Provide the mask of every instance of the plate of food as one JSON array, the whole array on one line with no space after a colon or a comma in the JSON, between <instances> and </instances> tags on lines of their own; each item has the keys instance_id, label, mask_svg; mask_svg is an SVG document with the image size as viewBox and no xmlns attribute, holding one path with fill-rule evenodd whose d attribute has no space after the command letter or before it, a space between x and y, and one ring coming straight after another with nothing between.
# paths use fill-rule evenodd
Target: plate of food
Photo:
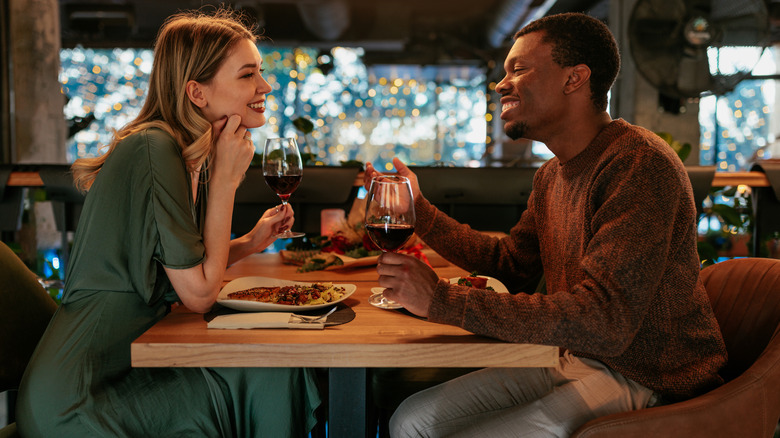
<instances>
[{"instance_id":1,"label":"plate of food","mask_svg":"<svg viewBox=\"0 0 780 438\"><path fill-rule=\"evenodd\" d=\"M303 311L314 310L331 306L345 300L355 292L356 286L352 284L335 284L327 282L309 283L262 277L253 276L235 279L224 286L217 297L217 302L224 306L235 310L256 312L261 311Z\"/></svg>"},{"instance_id":2,"label":"plate of food","mask_svg":"<svg viewBox=\"0 0 780 438\"><path fill-rule=\"evenodd\" d=\"M451 284L458 284L479 289L484 289L493 290L499 293L508 293L508 290L505 285L495 278L481 275L472 275L467 276L450 278L449 280Z\"/></svg>"}]
</instances>

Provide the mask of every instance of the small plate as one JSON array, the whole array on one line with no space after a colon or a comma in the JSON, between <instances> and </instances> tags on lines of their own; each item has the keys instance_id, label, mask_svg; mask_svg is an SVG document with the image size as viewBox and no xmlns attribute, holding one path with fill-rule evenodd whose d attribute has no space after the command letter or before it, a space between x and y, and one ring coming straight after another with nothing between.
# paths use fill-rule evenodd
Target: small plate
<instances>
[{"instance_id":1,"label":"small plate","mask_svg":"<svg viewBox=\"0 0 780 438\"><path fill-rule=\"evenodd\" d=\"M227 299L229 293L256 287L288 286L298 284L305 285L309 285L313 283L298 282L264 277L242 277L234 280L225 285L218 295L217 302L224 306L235 310L252 312L273 311L308 311L332 306L346 299L354 293L356 289L356 285L352 284L332 284L344 288L345 292L343 296L337 300L323 304L309 305L290 305L243 300Z\"/></svg>"},{"instance_id":2,"label":"small plate","mask_svg":"<svg viewBox=\"0 0 780 438\"><path fill-rule=\"evenodd\" d=\"M505 285L498 280L492 277L487 276L477 275L477 277L488 278L486 286L492 287L495 292L502 293L508 293L508 290ZM456 284L459 279L464 277L455 277L449 279L451 284Z\"/></svg>"},{"instance_id":3,"label":"small plate","mask_svg":"<svg viewBox=\"0 0 780 438\"><path fill-rule=\"evenodd\" d=\"M379 308L390 310L398 309L402 309L404 307L398 303L388 299L383 295L384 288L376 287L371 289L373 294L369 297L368 302L372 305Z\"/></svg>"}]
</instances>

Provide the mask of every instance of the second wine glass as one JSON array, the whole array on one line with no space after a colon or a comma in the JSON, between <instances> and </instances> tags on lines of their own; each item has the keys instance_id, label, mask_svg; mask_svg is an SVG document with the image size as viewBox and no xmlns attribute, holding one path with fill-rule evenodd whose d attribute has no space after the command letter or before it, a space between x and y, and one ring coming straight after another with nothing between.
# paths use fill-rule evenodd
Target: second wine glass
<instances>
[{"instance_id":1,"label":"second wine glass","mask_svg":"<svg viewBox=\"0 0 780 438\"><path fill-rule=\"evenodd\" d=\"M283 205L287 205L289 197L296 190L302 179L303 167L296 140L292 138L270 138L266 140L263 157L263 175L268 186L279 196ZM291 238L305 236L303 232L293 232L289 229L284 232L276 235L277 238Z\"/></svg>"},{"instance_id":2,"label":"second wine glass","mask_svg":"<svg viewBox=\"0 0 780 438\"><path fill-rule=\"evenodd\" d=\"M394 252L401 248L413 235L416 218L414 206L414 200L410 182L407 177L391 175L380 175L372 179L366 198L365 223L366 232L372 241L384 252ZM371 296L371 303L380 307L397 308L401 306L385 297L382 293Z\"/></svg>"}]
</instances>

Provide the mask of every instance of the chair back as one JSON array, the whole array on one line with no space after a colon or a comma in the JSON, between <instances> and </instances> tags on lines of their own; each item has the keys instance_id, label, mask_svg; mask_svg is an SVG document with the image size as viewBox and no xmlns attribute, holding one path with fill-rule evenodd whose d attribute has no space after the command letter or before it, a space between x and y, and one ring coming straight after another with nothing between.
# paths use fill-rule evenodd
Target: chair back
<instances>
[{"instance_id":1,"label":"chair back","mask_svg":"<svg viewBox=\"0 0 780 438\"><path fill-rule=\"evenodd\" d=\"M479 168L447 167L412 167L411 169L417 176L421 191L430 202L451 217L476 229L483 231L499 231L508 233L519 220L526 207L532 190L533 180L538 168L501 167Z\"/></svg>"},{"instance_id":2,"label":"chair back","mask_svg":"<svg viewBox=\"0 0 780 438\"><path fill-rule=\"evenodd\" d=\"M0 392L17 388L31 356L57 307L55 302L38 282L36 276L5 243L0 242L0 359Z\"/></svg>"},{"instance_id":3,"label":"chair back","mask_svg":"<svg viewBox=\"0 0 780 438\"><path fill-rule=\"evenodd\" d=\"M23 209L24 192L22 187L15 187L7 186L8 179L14 169L14 165L4 164L0 164L0 232L14 232L20 229L21 225Z\"/></svg>"},{"instance_id":4,"label":"chair back","mask_svg":"<svg viewBox=\"0 0 780 438\"><path fill-rule=\"evenodd\" d=\"M759 258L744 258L728 260L709 266L702 271L701 276L720 327L729 356L728 363L720 373L728 381L742 374L754 363L767 346L780 324L780 260Z\"/></svg>"},{"instance_id":5,"label":"chair back","mask_svg":"<svg viewBox=\"0 0 780 438\"><path fill-rule=\"evenodd\" d=\"M616 438L663 437L679 438L742 437L772 437L780 418L780 259L744 258L721 262L703 269L701 276L720 327L729 356L728 363L721 372L727 383L711 391L689 400L662 406L609 415L592 420L575 431L571 438Z\"/></svg>"}]
</instances>

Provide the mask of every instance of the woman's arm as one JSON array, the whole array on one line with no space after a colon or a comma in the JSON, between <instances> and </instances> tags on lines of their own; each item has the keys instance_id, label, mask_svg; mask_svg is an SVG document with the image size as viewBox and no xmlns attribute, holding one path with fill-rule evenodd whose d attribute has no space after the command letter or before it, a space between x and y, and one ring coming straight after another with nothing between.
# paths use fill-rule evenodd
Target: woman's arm
<instances>
[{"instance_id":1,"label":"woman's arm","mask_svg":"<svg viewBox=\"0 0 780 438\"><path fill-rule=\"evenodd\" d=\"M221 120L214 123L213 129L217 136L209 186L208 204L203 233L203 241L205 248L205 257L203 263L188 269L177 269L165 268L166 273L183 304L191 310L197 312L207 312L215 302L219 291L222 286L224 273L228 262L231 250L230 233L235 192L254 154L255 149L251 141L243 137L247 130L240 125L240 116L233 115L226 120Z\"/></svg>"},{"instance_id":2,"label":"woman's arm","mask_svg":"<svg viewBox=\"0 0 780 438\"><path fill-rule=\"evenodd\" d=\"M232 240L230 243L230 252L228 260L228 266L247 256L260 251L266 248L273 243L275 239L275 235L288 229L292 226L294 220L292 207L288 204L267 209L250 232L242 236Z\"/></svg>"}]
</instances>

